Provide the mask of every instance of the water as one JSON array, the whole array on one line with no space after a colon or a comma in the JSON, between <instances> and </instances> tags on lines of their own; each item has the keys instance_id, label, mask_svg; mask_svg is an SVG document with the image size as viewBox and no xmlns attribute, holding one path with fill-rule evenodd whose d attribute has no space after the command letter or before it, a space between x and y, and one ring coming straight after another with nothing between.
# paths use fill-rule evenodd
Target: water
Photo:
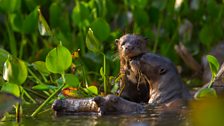
<instances>
[{"instance_id":1,"label":"water","mask_svg":"<svg viewBox=\"0 0 224 126\"><path fill-rule=\"evenodd\" d=\"M29 114L37 107L31 105L29 106L24 107L24 112L28 112L24 113L23 117L19 126L52 126L50 125L57 126L187 126L189 125L185 115L178 110L179 111L171 112L162 112L159 110L150 110L150 108L147 112L139 114L123 115L107 115L103 116L93 115L75 115L59 116L55 116L54 112L53 111L49 111L41 114L34 118L31 117L26 113L30 113ZM18 126L18 125L15 121L14 117L10 118L6 118L8 119L5 121L1 121L0 124L2 126L6 125L7 126Z\"/></svg>"}]
</instances>

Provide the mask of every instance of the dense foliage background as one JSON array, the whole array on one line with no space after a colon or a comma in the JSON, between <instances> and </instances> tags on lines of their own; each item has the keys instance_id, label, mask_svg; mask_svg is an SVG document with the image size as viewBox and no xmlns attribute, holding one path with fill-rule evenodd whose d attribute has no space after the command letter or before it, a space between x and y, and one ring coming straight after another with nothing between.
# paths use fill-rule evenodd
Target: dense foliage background
<instances>
[{"instance_id":1,"label":"dense foliage background","mask_svg":"<svg viewBox=\"0 0 224 126\"><path fill-rule=\"evenodd\" d=\"M224 3L220 0L192 0L188 1L176 0L122 0L54 0L0 0L0 48L6 50L12 55L21 59L30 64L29 67L36 61L44 61L49 51L58 45L62 41L62 45L69 49L72 54L73 51L73 63L71 69L66 72L73 73L79 80L82 85L96 85L102 91L105 75L107 75L107 80L112 86L114 81L112 77L117 77L119 72L119 61L114 40L126 33L135 33L149 38L148 49L152 52L160 54L169 58L176 64L181 64L183 67L183 62L174 50L174 45L182 42L189 50L194 57L200 62L201 56L207 53L212 47L223 39L223 22L224 18L223 13ZM88 48L87 34L90 27L98 43L97 48L101 50L99 54ZM44 17L51 30L50 36L45 34L40 35L40 32L44 32L42 28L43 20L39 20L42 15ZM25 85L29 88L30 82L32 86L40 82L33 78L32 72L28 71L28 78ZM1 62L0 74L3 75L3 64L7 58L2 51L1 56ZM54 84L53 80L59 76L55 75L53 76L48 74L46 83ZM107 68L103 74L101 67ZM2 85L4 79L0 76ZM106 66L104 60L103 55L106 59ZM95 42L88 46L94 46ZM41 76L34 70L37 76ZM45 89L53 89L49 87ZM80 55L77 57L77 52Z\"/></svg>"}]
</instances>

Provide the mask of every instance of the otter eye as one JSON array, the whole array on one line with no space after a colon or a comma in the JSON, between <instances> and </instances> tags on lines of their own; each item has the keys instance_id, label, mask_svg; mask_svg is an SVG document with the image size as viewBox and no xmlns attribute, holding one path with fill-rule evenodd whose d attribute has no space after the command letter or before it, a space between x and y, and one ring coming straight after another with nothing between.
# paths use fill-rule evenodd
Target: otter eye
<instances>
[{"instance_id":1,"label":"otter eye","mask_svg":"<svg viewBox=\"0 0 224 126\"><path fill-rule=\"evenodd\" d=\"M166 73L167 70L164 68L160 68L159 71L160 76L161 75Z\"/></svg>"},{"instance_id":2,"label":"otter eye","mask_svg":"<svg viewBox=\"0 0 224 126\"><path fill-rule=\"evenodd\" d=\"M125 45L126 42L124 41L121 45L121 46Z\"/></svg>"}]
</instances>

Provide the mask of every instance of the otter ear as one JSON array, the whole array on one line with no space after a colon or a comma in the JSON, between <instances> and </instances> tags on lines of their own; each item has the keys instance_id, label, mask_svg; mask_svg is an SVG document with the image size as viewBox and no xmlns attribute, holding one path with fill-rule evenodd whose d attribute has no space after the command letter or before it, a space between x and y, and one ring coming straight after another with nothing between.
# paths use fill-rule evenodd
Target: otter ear
<instances>
[{"instance_id":1,"label":"otter ear","mask_svg":"<svg viewBox=\"0 0 224 126\"><path fill-rule=\"evenodd\" d=\"M159 74L162 75L166 73L167 71L168 70L164 67L160 67L159 70Z\"/></svg>"},{"instance_id":2,"label":"otter ear","mask_svg":"<svg viewBox=\"0 0 224 126\"><path fill-rule=\"evenodd\" d=\"M112 97L111 100L113 103L117 103L118 101L118 97Z\"/></svg>"},{"instance_id":3,"label":"otter ear","mask_svg":"<svg viewBox=\"0 0 224 126\"><path fill-rule=\"evenodd\" d=\"M118 46L119 40L120 39L115 39L116 46L117 44Z\"/></svg>"}]
</instances>

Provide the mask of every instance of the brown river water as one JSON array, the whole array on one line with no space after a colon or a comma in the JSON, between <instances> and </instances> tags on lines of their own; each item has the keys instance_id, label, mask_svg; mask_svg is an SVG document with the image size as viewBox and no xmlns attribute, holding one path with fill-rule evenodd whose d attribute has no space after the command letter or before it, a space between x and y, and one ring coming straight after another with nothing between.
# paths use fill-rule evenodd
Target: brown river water
<instances>
[{"instance_id":1,"label":"brown river water","mask_svg":"<svg viewBox=\"0 0 224 126\"><path fill-rule=\"evenodd\" d=\"M185 114L181 113L182 114L175 112L162 112L158 110L154 109L152 110L148 109L143 113L138 114L122 115L106 115L102 116L96 115L72 115L60 116L56 116L53 111L49 111L41 114L34 118L33 118L26 114L27 113L32 113L35 107L31 105L29 106L24 107L24 112L23 117L20 124L17 124L14 117L8 118L4 121L0 121L0 126L52 126L104 126L191 126L189 120L187 119Z\"/></svg>"}]
</instances>

